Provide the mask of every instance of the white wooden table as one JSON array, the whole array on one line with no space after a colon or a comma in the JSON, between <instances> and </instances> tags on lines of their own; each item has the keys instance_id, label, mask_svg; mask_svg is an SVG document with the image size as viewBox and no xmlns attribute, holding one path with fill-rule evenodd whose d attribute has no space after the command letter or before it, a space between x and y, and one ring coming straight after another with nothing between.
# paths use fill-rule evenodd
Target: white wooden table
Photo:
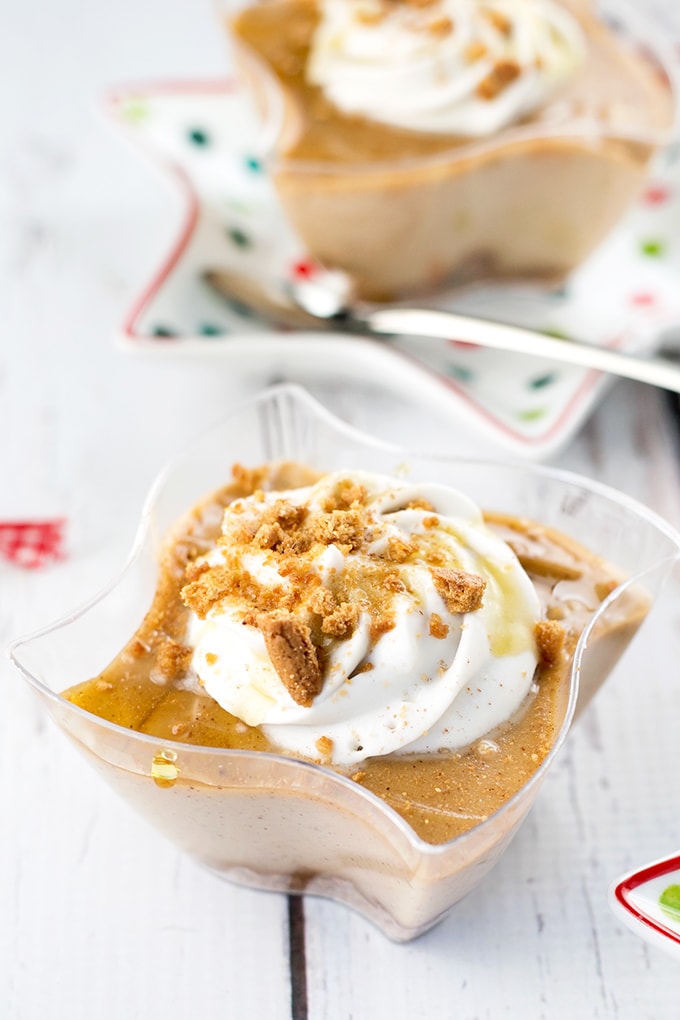
<instances>
[{"instance_id":1,"label":"white wooden table","mask_svg":"<svg viewBox=\"0 0 680 1020\"><path fill-rule=\"evenodd\" d=\"M223 884L181 856L105 789L46 719L5 660L0 663L0 1012L1 1020L117 1020L219 1017L312 1020L527 1017L674 1020L680 1015L680 965L625 931L608 911L605 890L626 869L674 851L680 843L678 788L680 630L676 587L570 739L529 820L495 872L436 929L411 945L395 946L354 914L326 902L260 894ZM114 349L111 332L174 233L167 193L94 113L96 94L113 81L222 74L225 59L211 4L123 0L107 6L64 0L59 5L13 5L0 36L2 80L0 279L0 517L63 514L69 519L69 557L62 565L30 573L0 561L0 643L51 620L92 593L119 565L130 543L143 494L157 469L184 435L212 421L230 400L259 388L267 377L225 378L217 362L134 359ZM604 480L640 498L680 527L680 432L676 407L661 393L619 382L556 463ZM331 408L361 427L416 445L437 434L437 420L378 393L353 395L328 384L315 391ZM447 438L453 448L481 449L473 434Z\"/></svg>"}]
</instances>

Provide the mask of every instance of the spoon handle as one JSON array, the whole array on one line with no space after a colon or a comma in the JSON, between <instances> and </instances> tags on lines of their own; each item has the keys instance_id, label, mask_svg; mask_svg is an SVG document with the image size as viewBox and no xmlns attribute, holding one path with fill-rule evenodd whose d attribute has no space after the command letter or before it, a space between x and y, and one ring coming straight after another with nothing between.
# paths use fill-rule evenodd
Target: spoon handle
<instances>
[{"instance_id":1,"label":"spoon handle","mask_svg":"<svg viewBox=\"0 0 680 1020\"><path fill-rule=\"evenodd\" d=\"M680 367L662 358L646 359L610 349L574 341L555 338L522 328L435 310L397 308L372 311L362 318L361 327L370 333L382 335L398 334L460 341L501 350L543 357L635 380L680 394Z\"/></svg>"}]
</instances>

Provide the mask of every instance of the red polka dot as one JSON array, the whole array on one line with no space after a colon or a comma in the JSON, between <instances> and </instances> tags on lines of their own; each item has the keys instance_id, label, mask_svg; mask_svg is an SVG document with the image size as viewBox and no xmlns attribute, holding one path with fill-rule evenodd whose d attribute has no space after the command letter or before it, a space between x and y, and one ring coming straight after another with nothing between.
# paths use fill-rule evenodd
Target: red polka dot
<instances>
[{"instance_id":1,"label":"red polka dot","mask_svg":"<svg viewBox=\"0 0 680 1020\"><path fill-rule=\"evenodd\" d=\"M291 274L298 279L311 279L318 271L318 267L313 261L306 259L300 259L292 264L291 269Z\"/></svg>"},{"instance_id":2,"label":"red polka dot","mask_svg":"<svg viewBox=\"0 0 680 1020\"><path fill-rule=\"evenodd\" d=\"M637 307L650 307L656 304L657 300L656 295L646 292L640 292L630 296L630 300L633 305Z\"/></svg>"},{"instance_id":3,"label":"red polka dot","mask_svg":"<svg viewBox=\"0 0 680 1020\"><path fill-rule=\"evenodd\" d=\"M658 184L649 186L643 196L645 203L649 205L659 205L664 203L670 198L670 189L663 185Z\"/></svg>"}]
</instances>

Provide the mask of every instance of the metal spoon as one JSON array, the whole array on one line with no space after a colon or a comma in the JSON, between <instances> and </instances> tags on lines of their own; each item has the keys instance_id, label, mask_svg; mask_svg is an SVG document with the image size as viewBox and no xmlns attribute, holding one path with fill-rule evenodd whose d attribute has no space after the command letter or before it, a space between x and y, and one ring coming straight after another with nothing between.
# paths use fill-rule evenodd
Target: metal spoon
<instances>
[{"instance_id":1,"label":"metal spoon","mask_svg":"<svg viewBox=\"0 0 680 1020\"><path fill-rule=\"evenodd\" d=\"M208 270L203 277L212 289L228 300L244 306L271 322L297 329L326 329L380 337L408 336L460 341L487 347L546 358L631 379L680 394L680 367L662 358L645 358L569 339L558 339L528 329L445 311L400 307L367 308L351 303L351 292L339 275L329 273L326 282L302 282L286 288L263 283L252 277L228 270Z\"/></svg>"}]
</instances>

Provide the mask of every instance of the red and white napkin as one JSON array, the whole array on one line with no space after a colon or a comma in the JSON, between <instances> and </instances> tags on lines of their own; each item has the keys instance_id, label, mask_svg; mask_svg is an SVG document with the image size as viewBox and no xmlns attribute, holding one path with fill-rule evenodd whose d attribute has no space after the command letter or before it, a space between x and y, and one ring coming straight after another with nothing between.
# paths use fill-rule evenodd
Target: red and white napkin
<instances>
[{"instance_id":1,"label":"red and white napkin","mask_svg":"<svg viewBox=\"0 0 680 1020\"><path fill-rule=\"evenodd\" d=\"M61 517L46 519L18 520L0 520L0 560L8 562L16 566L27 569L37 569L63 560L66 554L65 549L66 519Z\"/></svg>"}]
</instances>

